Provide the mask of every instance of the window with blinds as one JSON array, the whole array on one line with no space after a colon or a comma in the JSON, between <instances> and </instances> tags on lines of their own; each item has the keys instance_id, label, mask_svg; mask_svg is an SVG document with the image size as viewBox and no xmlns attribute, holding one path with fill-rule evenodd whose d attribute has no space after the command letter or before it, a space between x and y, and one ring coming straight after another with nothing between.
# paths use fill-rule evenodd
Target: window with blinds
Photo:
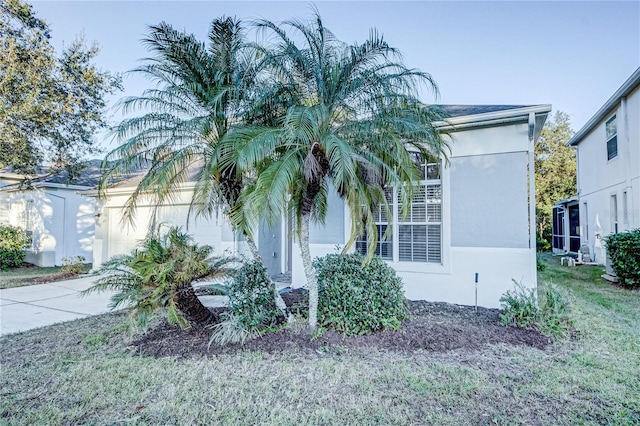
<instances>
[{"instance_id":1,"label":"window with blinds","mask_svg":"<svg viewBox=\"0 0 640 426\"><path fill-rule=\"evenodd\" d=\"M393 261L410 262L442 263L442 187L439 161L435 159L423 160L419 153L412 153L414 160L421 170L421 179L414 191L408 214L403 218L400 213L402 209L402 197L397 189L390 189L385 192L393 214L392 217L387 217L384 207L379 206L376 216L376 222L379 238L375 253L384 259ZM363 235L356 243L356 250L364 255L367 251L367 235Z\"/></svg>"}]
</instances>

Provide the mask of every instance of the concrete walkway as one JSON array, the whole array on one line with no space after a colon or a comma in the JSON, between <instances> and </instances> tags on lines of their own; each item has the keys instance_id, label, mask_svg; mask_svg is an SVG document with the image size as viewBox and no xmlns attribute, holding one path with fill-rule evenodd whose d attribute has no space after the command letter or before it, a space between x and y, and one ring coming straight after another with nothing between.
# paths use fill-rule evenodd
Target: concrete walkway
<instances>
[{"instance_id":1,"label":"concrete walkway","mask_svg":"<svg viewBox=\"0 0 640 426\"><path fill-rule=\"evenodd\" d=\"M112 292L93 293L87 296L81 297L79 293L91 286L96 278L95 275L76 279L0 290L0 335L24 331L60 322L68 321L108 312L110 311L108 306Z\"/></svg>"},{"instance_id":2,"label":"concrete walkway","mask_svg":"<svg viewBox=\"0 0 640 426\"><path fill-rule=\"evenodd\" d=\"M90 287L96 279L96 275L45 284L26 286L0 290L0 336L12 333L21 332L61 322L78 319L111 311L108 306L113 292L100 292L81 297L80 292ZM198 296L203 304L210 308L214 307L225 306L228 299L223 296ZM206 282L200 282L198 286L206 285Z\"/></svg>"},{"instance_id":3,"label":"concrete walkway","mask_svg":"<svg viewBox=\"0 0 640 426\"><path fill-rule=\"evenodd\" d=\"M81 297L80 292L90 287L97 278L96 276L86 276L79 278L43 284L4 289L0 289L0 336L25 331L58 323L110 312L109 303L113 292L109 291L94 293ZM199 298L204 305L210 308L226 306L229 298L222 296L200 295ZM291 276L279 276L274 278L278 289L291 286ZM208 282L200 280L194 287L206 286Z\"/></svg>"}]
</instances>

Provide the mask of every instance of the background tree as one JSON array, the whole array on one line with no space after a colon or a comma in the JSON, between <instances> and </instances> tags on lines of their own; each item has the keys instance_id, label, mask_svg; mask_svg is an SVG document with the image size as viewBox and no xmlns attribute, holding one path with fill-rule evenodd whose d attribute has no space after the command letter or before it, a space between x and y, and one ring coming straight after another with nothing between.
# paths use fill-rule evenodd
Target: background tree
<instances>
[{"instance_id":1,"label":"background tree","mask_svg":"<svg viewBox=\"0 0 640 426\"><path fill-rule=\"evenodd\" d=\"M20 0L0 0L0 167L11 167L17 172L33 173L38 166L46 162L54 169L67 169L71 180L77 175L81 161L85 157L96 152L94 136L97 131L105 126L104 112L106 105L105 96L121 89L120 78L108 72L98 70L92 62L99 50L96 44L86 47L82 38L76 39L57 56L51 44L51 31L46 22L36 17L31 5Z\"/></svg>"},{"instance_id":2,"label":"background tree","mask_svg":"<svg viewBox=\"0 0 640 426\"><path fill-rule=\"evenodd\" d=\"M576 155L574 150L566 145L574 133L570 124L569 116L561 111L557 111L553 117L546 122L535 148L535 174L536 196L536 229L538 250L547 250L551 249L552 225L552 210L555 203L563 199L576 195Z\"/></svg>"}]
</instances>

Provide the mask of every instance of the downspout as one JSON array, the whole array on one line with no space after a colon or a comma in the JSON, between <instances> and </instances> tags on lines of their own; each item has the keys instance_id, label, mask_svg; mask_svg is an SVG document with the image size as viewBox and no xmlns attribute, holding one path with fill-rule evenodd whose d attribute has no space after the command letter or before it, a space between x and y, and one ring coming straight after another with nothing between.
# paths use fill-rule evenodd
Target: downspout
<instances>
[{"instance_id":1,"label":"downspout","mask_svg":"<svg viewBox=\"0 0 640 426\"><path fill-rule=\"evenodd\" d=\"M53 194L49 192L44 192L45 194L49 196L58 198L63 200L63 204L62 225L62 234L61 243L63 252L63 256L61 257L66 257L66 248L65 244L66 228L66 217L67 219L66 210L67 205L66 201L67 201L65 197L63 197ZM55 264L55 260L54 258L54 262Z\"/></svg>"},{"instance_id":2,"label":"downspout","mask_svg":"<svg viewBox=\"0 0 640 426\"><path fill-rule=\"evenodd\" d=\"M625 163L625 187L623 193L626 193L626 197L623 197L623 203L626 202L626 206L622 206L627 208L623 213L623 225L632 230L634 223L632 212L634 212L633 207L634 202L632 194L633 192L631 182L632 161L629 131L628 109L627 102L627 96L621 98L621 116L623 135L621 142L622 142L624 147ZM624 218L627 218L627 223L624 223Z\"/></svg>"},{"instance_id":3,"label":"downspout","mask_svg":"<svg viewBox=\"0 0 640 426\"><path fill-rule=\"evenodd\" d=\"M535 198L535 129L535 113L529 113L528 126L529 148L529 165L528 169L529 175L529 214L528 212L529 220L529 249L533 248L535 253L536 247L536 227Z\"/></svg>"}]
</instances>

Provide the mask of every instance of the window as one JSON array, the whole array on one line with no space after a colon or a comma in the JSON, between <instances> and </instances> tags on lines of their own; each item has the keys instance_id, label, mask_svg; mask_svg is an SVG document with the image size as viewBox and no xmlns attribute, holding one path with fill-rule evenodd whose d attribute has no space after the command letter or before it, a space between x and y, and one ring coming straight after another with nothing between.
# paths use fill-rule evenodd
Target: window
<instances>
[{"instance_id":1,"label":"window","mask_svg":"<svg viewBox=\"0 0 640 426\"><path fill-rule=\"evenodd\" d=\"M375 215L379 238L375 253L384 259L394 261L411 262L442 263L442 187L439 161L435 159L423 160L419 153L413 153L414 158L421 171L421 178L414 192L409 212L405 218L401 217L402 203L400 192L396 189L386 189L385 195L391 209L391 218L386 212L384 206L380 205ZM367 236L365 235L356 240L356 250L364 255L367 251ZM385 232L389 235L384 236Z\"/></svg>"},{"instance_id":2,"label":"window","mask_svg":"<svg viewBox=\"0 0 640 426\"><path fill-rule=\"evenodd\" d=\"M615 115L606 122L606 129L607 151L608 161L617 156L617 130L616 117Z\"/></svg>"}]
</instances>

